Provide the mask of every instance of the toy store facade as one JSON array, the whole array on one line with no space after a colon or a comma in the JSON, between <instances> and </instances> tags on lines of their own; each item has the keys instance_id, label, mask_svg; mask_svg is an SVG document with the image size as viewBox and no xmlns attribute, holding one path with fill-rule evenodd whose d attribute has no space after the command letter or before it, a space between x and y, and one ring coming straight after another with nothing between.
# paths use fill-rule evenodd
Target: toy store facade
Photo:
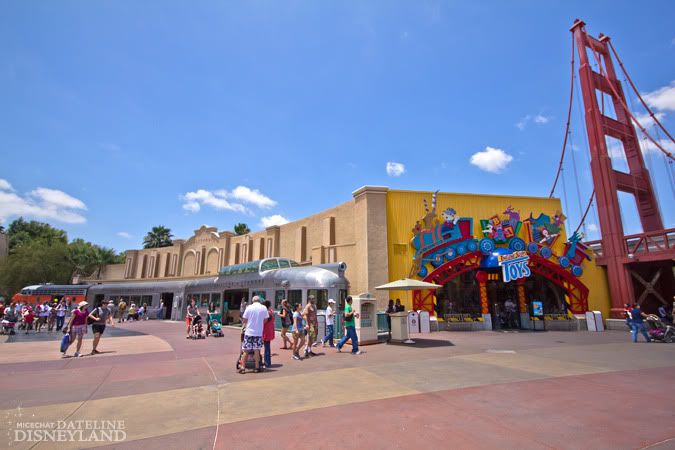
<instances>
[{"instance_id":1,"label":"toy store facade","mask_svg":"<svg viewBox=\"0 0 675 450\"><path fill-rule=\"evenodd\" d=\"M390 190L387 194L387 223L389 279L413 278L442 285L437 291L414 291L408 308L429 311L452 329L555 328L564 329L572 314L582 314L589 310L601 310L606 316L610 303L604 269L595 265L591 251L582 242L583 236L576 230L567 236L564 217L559 199L547 198L401 191ZM404 292L392 292L390 298L407 298Z\"/></svg>"}]
</instances>

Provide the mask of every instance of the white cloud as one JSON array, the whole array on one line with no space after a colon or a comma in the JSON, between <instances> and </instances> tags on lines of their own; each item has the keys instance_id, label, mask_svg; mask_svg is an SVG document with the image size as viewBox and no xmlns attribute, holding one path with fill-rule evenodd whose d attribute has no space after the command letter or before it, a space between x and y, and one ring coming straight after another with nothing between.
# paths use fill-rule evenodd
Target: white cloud
<instances>
[{"instance_id":1,"label":"white cloud","mask_svg":"<svg viewBox=\"0 0 675 450\"><path fill-rule=\"evenodd\" d=\"M289 220L280 215L276 214L275 215L263 217L261 219L261 226L265 228L273 226L278 226L283 225L290 222Z\"/></svg>"},{"instance_id":2,"label":"white cloud","mask_svg":"<svg viewBox=\"0 0 675 450\"><path fill-rule=\"evenodd\" d=\"M642 114L633 112L633 116L635 117L634 123L636 120L640 125L646 129L653 128L656 124L656 123L649 114L646 113ZM665 116L665 113L661 112L654 113L655 118L661 122ZM638 129L640 128L636 126Z\"/></svg>"},{"instance_id":3,"label":"white cloud","mask_svg":"<svg viewBox=\"0 0 675 450\"><path fill-rule=\"evenodd\" d=\"M277 202L266 196L256 189L251 189L245 186L237 186L231 193L227 194L223 191L217 191L223 193L226 197L230 197L241 201L245 203L249 203L257 206L261 208L270 208L276 206Z\"/></svg>"},{"instance_id":4,"label":"white cloud","mask_svg":"<svg viewBox=\"0 0 675 450\"><path fill-rule=\"evenodd\" d=\"M550 121L550 117L545 116L540 114L539 114L535 116L534 115L533 121L537 124L546 124Z\"/></svg>"},{"instance_id":5,"label":"white cloud","mask_svg":"<svg viewBox=\"0 0 675 450\"><path fill-rule=\"evenodd\" d=\"M126 239L131 239L132 237L133 236L129 233L125 231L119 231L121 232L117 232L117 236L119 236Z\"/></svg>"},{"instance_id":6,"label":"white cloud","mask_svg":"<svg viewBox=\"0 0 675 450\"><path fill-rule=\"evenodd\" d=\"M501 149L491 147L487 146L485 150L473 154L470 159L470 163L485 171L493 173L499 173L503 171L513 159L513 157Z\"/></svg>"},{"instance_id":7,"label":"white cloud","mask_svg":"<svg viewBox=\"0 0 675 450\"><path fill-rule=\"evenodd\" d=\"M67 223L85 223L87 219L78 212L87 209L86 205L80 200L69 195L62 191L40 187L23 196L7 190L7 185L11 190L11 185L4 180L0 180L4 182L5 190L0 190L0 222L4 222L10 217L22 216L40 219L52 220Z\"/></svg>"},{"instance_id":8,"label":"white cloud","mask_svg":"<svg viewBox=\"0 0 675 450\"><path fill-rule=\"evenodd\" d=\"M545 116L541 114L537 114L533 116L528 114L521 118L515 125L518 129L522 131L526 128L529 123L534 123L538 125L544 125L550 122L551 118L550 116Z\"/></svg>"},{"instance_id":9,"label":"white cloud","mask_svg":"<svg viewBox=\"0 0 675 450\"><path fill-rule=\"evenodd\" d=\"M12 186L8 181L4 179L0 179L0 190L12 191L14 190Z\"/></svg>"},{"instance_id":10,"label":"white cloud","mask_svg":"<svg viewBox=\"0 0 675 450\"><path fill-rule=\"evenodd\" d=\"M87 210L86 206L82 201L71 196L62 191L45 188L37 188L29 194L45 203L64 208L73 209L78 209Z\"/></svg>"},{"instance_id":11,"label":"white cloud","mask_svg":"<svg viewBox=\"0 0 675 450\"><path fill-rule=\"evenodd\" d=\"M619 140L612 139L608 139L606 144L607 144L608 155L613 159L624 160L626 159L623 147ZM643 155L652 154L658 154L661 150L649 139L643 136L639 138L640 147ZM657 141L665 150L675 154L675 143L667 139L662 139Z\"/></svg>"},{"instance_id":12,"label":"white cloud","mask_svg":"<svg viewBox=\"0 0 675 450\"><path fill-rule=\"evenodd\" d=\"M247 213L248 211L246 207L238 203L231 203L226 198L228 194L224 191L217 191L213 192L202 189L198 189L197 191L185 193L181 198L184 202L182 206L186 210L192 212L199 212L201 205L208 205L219 210L229 210L237 212Z\"/></svg>"},{"instance_id":13,"label":"white cloud","mask_svg":"<svg viewBox=\"0 0 675 450\"><path fill-rule=\"evenodd\" d=\"M522 131L526 128L527 123L530 121L531 117L530 115L527 115L522 118L515 124L516 127Z\"/></svg>"},{"instance_id":14,"label":"white cloud","mask_svg":"<svg viewBox=\"0 0 675 450\"><path fill-rule=\"evenodd\" d=\"M405 173L405 168L404 164L396 162L387 162L386 165L386 171L389 176L397 177Z\"/></svg>"},{"instance_id":15,"label":"white cloud","mask_svg":"<svg viewBox=\"0 0 675 450\"><path fill-rule=\"evenodd\" d=\"M599 231L599 228L597 224L593 223L588 223L590 224L586 224L587 230L590 232L595 232Z\"/></svg>"},{"instance_id":16,"label":"white cloud","mask_svg":"<svg viewBox=\"0 0 675 450\"><path fill-rule=\"evenodd\" d=\"M642 94L642 97L649 106L661 110L675 111L675 81L671 81L670 85L662 87L654 91Z\"/></svg>"},{"instance_id":17,"label":"white cloud","mask_svg":"<svg viewBox=\"0 0 675 450\"><path fill-rule=\"evenodd\" d=\"M649 153L658 153L662 151L651 141L647 138L643 136L639 139L642 152L645 155ZM674 143L668 139L661 139L657 141L662 148L671 153L675 153L675 143Z\"/></svg>"}]
</instances>

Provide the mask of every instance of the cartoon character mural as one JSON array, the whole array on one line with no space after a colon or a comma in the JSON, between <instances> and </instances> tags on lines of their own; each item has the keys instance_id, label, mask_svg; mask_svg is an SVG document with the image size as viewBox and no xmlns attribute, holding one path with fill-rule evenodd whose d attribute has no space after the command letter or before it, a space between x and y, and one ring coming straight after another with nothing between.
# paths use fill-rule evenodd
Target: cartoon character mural
<instances>
[{"instance_id":1,"label":"cartoon character mural","mask_svg":"<svg viewBox=\"0 0 675 450\"><path fill-rule=\"evenodd\" d=\"M483 236L479 241L473 237L473 218L460 217L454 208L449 207L440 212L440 219L437 213L437 191L431 195L431 209L424 198L425 215L413 226L411 243L415 251L410 276L426 277L429 273L428 265L435 269L448 262L470 253L479 252L486 256L491 255L497 246L506 246L512 252L522 252L526 250L530 254L537 254L545 259L555 258L560 267L567 269L577 278L583 274L581 264L586 260L591 260L588 249L581 241L583 236L575 232L566 243L563 255L553 255L553 246L561 234L565 216L559 211L554 214L553 219L548 215L541 213L535 218L532 212L526 220L521 222L521 213L510 205L501 213L480 221ZM519 236L524 223L526 227L526 241Z\"/></svg>"},{"instance_id":2,"label":"cartoon character mural","mask_svg":"<svg viewBox=\"0 0 675 450\"><path fill-rule=\"evenodd\" d=\"M423 225L418 220L412 230L413 236L411 243L415 250L410 276L418 276L423 278L429 273L426 264L430 264L435 268L450 260L470 252L476 252L479 243L473 238L473 218L460 218L454 208L447 208L441 213L442 221L436 216L436 198L437 192L433 192L430 210L426 199L424 200L425 210L425 215L422 219Z\"/></svg>"},{"instance_id":3,"label":"cartoon character mural","mask_svg":"<svg viewBox=\"0 0 675 450\"><path fill-rule=\"evenodd\" d=\"M515 251L521 251L526 249L525 243L522 239L518 237L522 224L520 220L520 212L516 212L513 207L509 205L503 213L509 217L507 218L501 217L497 214L488 219L484 219L480 220L482 233L484 237L479 241L479 248L483 254L488 255L496 248L496 244L507 244L510 250Z\"/></svg>"}]
</instances>

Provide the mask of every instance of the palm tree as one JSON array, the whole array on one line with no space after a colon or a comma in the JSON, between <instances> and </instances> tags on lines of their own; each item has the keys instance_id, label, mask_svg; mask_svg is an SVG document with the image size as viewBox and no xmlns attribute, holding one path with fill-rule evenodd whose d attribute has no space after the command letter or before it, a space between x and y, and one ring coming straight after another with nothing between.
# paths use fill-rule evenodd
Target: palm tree
<instances>
[{"instance_id":1,"label":"palm tree","mask_svg":"<svg viewBox=\"0 0 675 450\"><path fill-rule=\"evenodd\" d=\"M118 258L117 254L113 249L102 247L96 246L94 254L94 262L96 266L96 278L99 279L101 271L105 265L112 264L116 263Z\"/></svg>"},{"instance_id":2,"label":"palm tree","mask_svg":"<svg viewBox=\"0 0 675 450\"><path fill-rule=\"evenodd\" d=\"M237 223L234 227L234 231L236 235L244 235L249 233L250 229L246 224L242 223Z\"/></svg>"},{"instance_id":3,"label":"palm tree","mask_svg":"<svg viewBox=\"0 0 675 450\"><path fill-rule=\"evenodd\" d=\"M171 230L161 225L153 227L151 231L147 233L144 239L144 248L154 248L172 246L172 237Z\"/></svg>"}]
</instances>

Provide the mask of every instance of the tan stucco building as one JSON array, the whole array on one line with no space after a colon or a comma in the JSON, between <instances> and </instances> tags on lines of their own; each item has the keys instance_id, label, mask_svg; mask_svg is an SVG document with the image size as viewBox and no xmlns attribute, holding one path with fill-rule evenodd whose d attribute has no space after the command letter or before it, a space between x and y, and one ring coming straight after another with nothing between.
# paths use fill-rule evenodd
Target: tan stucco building
<instances>
[{"instance_id":1,"label":"tan stucco building","mask_svg":"<svg viewBox=\"0 0 675 450\"><path fill-rule=\"evenodd\" d=\"M384 305L388 299L387 294L375 291L373 287L386 283L389 275L387 251L387 196L388 188L368 186L354 191L351 200L338 206L293 222L238 236L229 231L220 231L215 227L202 226L188 239L176 239L171 247L133 250L127 250L125 264L107 265L98 279L85 280L93 283L105 281L109 282L190 279L216 276L221 267L270 257L285 257L304 265L345 262L347 266L346 275L350 283L350 293L372 292L378 296L378 303Z\"/></svg>"}]
</instances>

